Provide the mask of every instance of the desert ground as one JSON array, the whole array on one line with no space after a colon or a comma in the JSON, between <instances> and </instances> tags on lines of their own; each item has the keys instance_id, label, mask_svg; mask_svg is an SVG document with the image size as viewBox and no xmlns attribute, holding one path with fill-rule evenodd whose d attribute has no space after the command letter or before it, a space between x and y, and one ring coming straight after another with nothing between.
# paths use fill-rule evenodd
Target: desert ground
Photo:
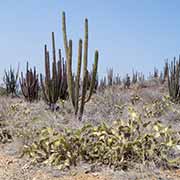
<instances>
[{"instance_id":1,"label":"desert ground","mask_svg":"<svg viewBox=\"0 0 180 180\"><path fill-rule=\"evenodd\" d=\"M38 163L28 156L23 154L24 145L30 145L37 137L39 132L42 128L49 127L54 129L59 132L62 132L65 128L76 129L83 127L87 123L91 124L94 126L104 123L110 125L115 121L121 119L125 121L128 119L128 108L133 107L136 111L142 115L142 119L144 122L151 121L160 121L166 126L171 126L173 130L180 131L180 105L172 102L168 100L168 92L167 81L163 85L156 79L152 79L144 82L144 84L138 84L133 85L128 89L118 86L106 87L103 91L97 92L93 95L90 101L86 105L82 121L79 121L74 115L73 109L69 101L62 102L58 102L59 109L55 112L50 111L47 105L41 100L31 103L25 101L23 97L15 98L8 97L4 95L0 96L0 129L1 133L0 142L0 180L138 180L142 179L153 180L176 180L180 179L180 167L178 163L176 167L171 168L167 168L162 164L158 166L152 162L145 164L132 163L131 167L125 170L123 169L114 169L105 165L92 164L90 163L80 161L76 166L72 166L68 169L60 170L54 166L46 165L43 163ZM176 149L173 156L180 157L180 149Z\"/></svg>"}]
</instances>

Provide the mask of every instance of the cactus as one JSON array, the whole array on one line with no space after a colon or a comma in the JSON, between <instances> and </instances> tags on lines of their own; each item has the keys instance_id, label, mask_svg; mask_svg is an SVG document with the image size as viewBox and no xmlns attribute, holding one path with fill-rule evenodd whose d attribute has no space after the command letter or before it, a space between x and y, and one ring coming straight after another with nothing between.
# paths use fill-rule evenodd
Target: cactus
<instances>
[{"instance_id":1,"label":"cactus","mask_svg":"<svg viewBox=\"0 0 180 180\"><path fill-rule=\"evenodd\" d=\"M121 85L121 78L119 74L117 74L114 79L113 84L117 85Z\"/></svg>"},{"instance_id":2,"label":"cactus","mask_svg":"<svg viewBox=\"0 0 180 180\"><path fill-rule=\"evenodd\" d=\"M88 21L89 20L85 19L85 31L84 44L83 65L82 89L81 96L80 98L80 78L82 62L82 40L80 39L79 41L78 56L77 71L75 77L76 78L73 78L72 67L72 40L68 41L66 29L66 21L65 12L63 12L62 17L62 26L64 45L67 62L68 90L71 102L73 106L75 111L75 115L78 115L79 120L81 120L84 111L84 107L86 103L90 100L93 93L94 88L96 80L97 71L98 63L98 52L96 49L95 53L93 69L92 77L89 90L89 94L87 97L87 86L88 72L87 68L88 58Z\"/></svg>"},{"instance_id":3,"label":"cactus","mask_svg":"<svg viewBox=\"0 0 180 180\"><path fill-rule=\"evenodd\" d=\"M178 61L177 62L175 57L173 62L172 60L171 63L171 64L169 68L168 75L168 84L169 94L172 99L173 100L175 101L179 101L180 99L180 60Z\"/></svg>"},{"instance_id":4,"label":"cactus","mask_svg":"<svg viewBox=\"0 0 180 180\"><path fill-rule=\"evenodd\" d=\"M125 88L129 89L130 87L131 82L130 77L127 73L126 76L124 80L124 88L127 89Z\"/></svg>"},{"instance_id":5,"label":"cactus","mask_svg":"<svg viewBox=\"0 0 180 180\"><path fill-rule=\"evenodd\" d=\"M106 77L102 77L104 78L101 78L100 83L98 89L99 91L103 91L106 87Z\"/></svg>"},{"instance_id":6,"label":"cactus","mask_svg":"<svg viewBox=\"0 0 180 180\"><path fill-rule=\"evenodd\" d=\"M167 78L168 80L168 72L169 70L168 61L165 62L164 71L164 80L165 82Z\"/></svg>"},{"instance_id":7,"label":"cactus","mask_svg":"<svg viewBox=\"0 0 180 180\"><path fill-rule=\"evenodd\" d=\"M134 84L137 83L138 79L138 72L136 71L135 73L133 69L132 83Z\"/></svg>"},{"instance_id":8,"label":"cactus","mask_svg":"<svg viewBox=\"0 0 180 180\"><path fill-rule=\"evenodd\" d=\"M11 66L10 68L7 72L5 69L5 74L3 78L4 84L5 82L6 90L7 95L11 94L12 97L17 96L18 83L19 69L19 65L17 71L15 74L14 68L13 70Z\"/></svg>"},{"instance_id":9,"label":"cactus","mask_svg":"<svg viewBox=\"0 0 180 180\"><path fill-rule=\"evenodd\" d=\"M160 83L163 84L164 82L164 76L163 72L160 72L159 79Z\"/></svg>"},{"instance_id":10,"label":"cactus","mask_svg":"<svg viewBox=\"0 0 180 180\"><path fill-rule=\"evenodd\" d=\"M57 108L56 103L60 97L65 99L67 96L67 83L66 66L66 62L62 59L61 55L61 51L59 49L59 59L57 63L56 60L56 56L55 41L54 32L52 32L52 51L53 55L52 70L52 74L51 76L50 69L50 59L49 52L47 48L47 46L46 44L44 49L45 57L45 81L43 81L43 77L41 73L40 77L42 89L44 96L44 98L46 102L49 106L52 111L53 111Z\"/></svg>"},{"instance_id":11,"label":"cactus","mask_svg":"<svg viewBox=\"0 0 180 180\"><path fill-rule=\"evenodd\" d=\"M26 75L27 76L23 77L23 73L21 73L21 74L20 82L21 90L24 96L27 101L31 102L35 100L38 100L38 93L39 87L38 76L36 72L36 68L34 66L34 72L31 68L29 69L28 63L27 61Z\"/></svg>"},{"instance_id":12,"label":"cactus","mask_svg":"<svg viewBox=\"0 0 180 180\"><path fill-rule=\"evenodd\" d=\"M158 78L159 74L158 75L158 70L155 66L154 69L154 73L153 77L156 78Z\"/></svg>"},{"instance_id":13,"label":"cactus","mask_svg":"<svg viewBox=\"0 0 180 180\"><path fill-rule=\"evenodd\" d=\"M87 90L91 89L90 88L92 78L93 74L92 70L91 72L88 72L87 81ZM93 93L96 93L96 91L98 87L98 75L96 75L96 78L94 88Z\"/></svg>"},{"instance_id":14,"label":"cactus","mask_svg":"<svg viewBox=\"0 0 180 180\"><path fill-rule=\"evenodd\" d=\"M67 66L66 62L62 56L61 55L61 51L59 48L59 65L58 65L61 70L59 71L61 75L62 78L60 87L59 98L62 100L66 100L68 97L68 91L67 76Z\"/></svg>"},{"instance_id":15,"label":"cactus","mask_svg":"<svg viewBox=\"0 0 180 180\"><path fill-rule=\"evenodd\" d=\"M112 86L113 84L113 68L111 68L107 70L107 77L108 83L107 81L108 85L108 86Z\"/></svg>"},{"instance_id":16,"label":"cactus","mask_svg":"<svg viewBox=\"0 0 180 180\"><path fill-rule=\"evenodd\" d=\"M142 73L138 73L138 80L141 84L142 83L145 81L145 77L143 73L141 72Z\"/></svg>"}]
</instances>

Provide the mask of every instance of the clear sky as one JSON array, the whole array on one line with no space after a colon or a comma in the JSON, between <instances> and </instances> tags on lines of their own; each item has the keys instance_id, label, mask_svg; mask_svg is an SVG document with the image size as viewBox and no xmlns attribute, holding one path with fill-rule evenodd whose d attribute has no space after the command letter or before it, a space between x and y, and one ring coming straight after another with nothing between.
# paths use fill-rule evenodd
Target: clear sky
<instances>
[{"instance_id":1,"label":"clear sky","mask_svg":"<svg viewBox=\"0 0 180 180\"><path fill-rule=\"evenodd\" d=\"M19 61L21 70L23 70L28 59L31 66L37 66L39 72L44 72L44 56L43 52L44 44L48 44L49 49L51 46L51 32L54 31L56 36L56 48L63 48L61 25L61 17L62 11L66 12L67 21L68 37L73 39L74 65L76 62L76 56L78 39L84 36L83 32L84 28L84 18L88 16L89 22L89 62L90 68L93 61L94 51L97 48L100 54L99 73L101 75L105 74L107 67L113 67L114 71L120 73L121 75L132 71L132 68L142 71L147 75L149 71L153 71L154 66L162 68L165 58L171 59L175 56L179 56L180 48L180 0L89 0L5 0L1 0L0 5L0 75L2 80L3 71L11 65L16 68Z\"/></svg>"}]
</instances>

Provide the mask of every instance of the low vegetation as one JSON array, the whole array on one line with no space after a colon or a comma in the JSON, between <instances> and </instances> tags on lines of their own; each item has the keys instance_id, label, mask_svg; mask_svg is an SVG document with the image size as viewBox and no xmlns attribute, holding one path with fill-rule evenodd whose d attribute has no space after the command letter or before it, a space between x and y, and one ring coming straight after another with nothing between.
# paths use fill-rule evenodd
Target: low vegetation
<instances>
[{"instance_id":1,"label":"low vegetation","mask_svg":"<svg viewBox=\"0 0 180 180\"><path fill-rule=\"evenodd\" d=\"M41 132L37 141L35 141L31 146L25 146L24 153L27 154L37 162L50 163L48 164L54 165L61 169L68 168L73 165L74 167L80 160L92 163L97 163L100 165L107 165L116 169L116 168L127 169L133 165L133 163L141 163L145 164L150 161L152 161L158 165L163 165L167 167L177 166L180 165L180 158L174 158L170 157L170 152L180 144L180 141L178 132L174 131L169 127L164 126L162 123L157 121L152 123L151 121L146 122L142 122L141 117L131 106L129 109L129 120L125 121L119 120L114 122L111 127L104 123L98 126L86 125L78 130L66 129L63 133L59 133L50 128L44 128Z\"/></svg>"}]
</instances>

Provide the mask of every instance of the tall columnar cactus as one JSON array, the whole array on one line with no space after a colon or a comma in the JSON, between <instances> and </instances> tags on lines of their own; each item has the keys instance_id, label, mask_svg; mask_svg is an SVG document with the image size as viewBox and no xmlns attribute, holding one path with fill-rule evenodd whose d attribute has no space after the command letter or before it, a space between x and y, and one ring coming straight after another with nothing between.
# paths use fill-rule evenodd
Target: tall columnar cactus
<instances>
[{"instance_id":1,"label":"tall columnar cactus","mask_svg":"<svg viewBox=\"0 0 180 180\"><path fill-rule=\"evenodd\" d=\"M61 51L59 48L59 65L57 65L61 68L60 73L61 71L61 77L62 77L60 89L59 96L60 99L65 100L68 98L68 91L67 76L67 65L65 59L64 61L64 57L63 59L61 55Z\"/></svg>"},{"instance_id":2,"label":"tall columnar cactus","mask_svg":"<svg viewBox=\"0 0 180 180\"><path fill-rule=\"evenodd\" d=\"M113 84L116 85L121 85L121 78L119 74L116 74L114 77Z\"/></svg>"},{"instance_id":3,"label":"tall columnar cactus","mask_svg":"<svg viewBox=\"0 0 180 180\"><path fill-rule=\"evenodd\" d=\"M77 70L75 77L76 78L73 78L72 67L72 40L68 41L66 29L66 19L65 14L63 11L62 18L62 27L64 43L65 50L67 62L67 66L68 84L68 90L70 98L70 99L75 110L75 115L78 115L79 120L83 119L82 118L83 113L85 104L86 103L90 100L93 93L94 88L96 80L97 71L98 65L98 51L96 50L95 52L94 63L93 67L91 83L90 84L89 95L87 95L87 86L88 72L87 68L88 60L88 21L89 20L85 19L85 31L84 44L83 65L83 72L81 94L80 91L80 78L82 62L82 43L83 43L81 39L79 41L78 55Z\"/></svg>"},{"instance_id":4,"label":"tall columnar cactus","mask_svg":"<svg viewBox=\"0 0 180 180\"><path fill-rule=\"evenodd\" d=\"M169 70L168 61L165 62L164 71L164 79L163 77L164 81L167 79L168 79L168 72Z\"/></svg>"},{"instance_id":5,"label":"tall columnar cactus","mask_svg":"<svg viewBox=\"0 0 180 180\"><path fill-rule=\"evenodd\" d=\"M106 76L103 76L105 77L101 78L98 89L99 91L103 91L106 87L107 85L106 80Z\"/></svg>"},{"instance_id":6,"label":"tall columnar cactus","mask_svg":"<svg viewBox=\"0 0 180 180\"><path fill-rule=\"evenodd\" d=\"M138 73L138 81L142 83L143 82L145 81L145 75L141 72L142 73Z\"/></svg>"},{"instance_id":7,"label":"tall columnar cactus","mask_svg":"<svg viewBox=\"0 0 180 180\"><path fill-rule=\"evenodd\" d=\"M10 67L10 68L7 72L5 69L5 74L3 78L4 83L5 83L6 88L6 92L8 96L10 93L12 97L15 96L17 96L18 83L19 69L19 65L17 71L15 74L15 70Z\"/></svg>"},{"instance_id":8,"label":"tall columnar cactus","mask_svg":"<svg viewBox=\"0 0 180 180\"><path fill-rule=\"evenodd\" d=\"M153 77L156 78L158 78L158 70L155 66L154 69L154 73Z\"/></svg>"},{"instance_id":9,"label":"tall columnar cactus","mask_svg":"<svg viewBox=\"0 0 180 180\"><path fill-rule=\"evenodd\" d=\"M165 81L165 78L163 77L165 77L162 71L161 73L160 71L159 80L162 85Z\"/></svg>"},{"instance_id":10,"label":"tall columnar cactus","mask_svg":"<svg viewBox=\"0 0 180 180\"><path fill-rule=\"evenodd\" d=\"M27 101L31 102L35 100L38 100L38 92L39 88L38 75L36 72L36 68L34 66L34 71L30 68L29 70L28 61L27 63L26 74L24 78L23 73L21 73L20 84L22 92L24 96Z\"/></svg>"},{"instance_id":11,"label":"tall columnar cactus","mask_svg":"<svg viewBox=\"0 0 180 180\"><path fill-rule=\"evenodd\" d=\"M124 88L125 88L129 89L130 87L131 82L130 77L127 73L126 76L124 80Z\"/></svg>"},{"instance_id":12,"label":"tall columnar cactus","mask_svg":"<svg viewBox=\"0 0 180 180\"><path fill-rule=\"evenodd\" d=\"M92 70L91 72L88 72L87 81L87 90L91 89L90 88L92 78L93 74ZM98 73L96 76L96 79L93 92L95 93L98 87Z\"/></svg>"},{"instance_id":13,"label":"tall columnar cactus","mask_svg":"<svg viewBox=\"0 0 180 180\"><path fill-rule=\"evenodd\" d=\"M136 71L135 73L133 69L132 83L134 84L137 83L138 79L138 72Z\"/></svg>"},{"instance_id":14,"label":"tall columnar cactus","mask_svg":"<svg viewBox=\"0 0 180 180\"><path fill-rule=\"evenodd\" d=\"M168 82L169 94L172 99L172 100L179 101L180 99L180 60L178 61L176 61L175 57L173 62L172 60L170 67L169 66L168 77Z\"/></svg>"},{"instance_id":15,"label":"tall columnar cactus","mask_svg":"<svg viewBox=\"0 0 180 180\"><path fill-rule=\"evenodd\" d=\"M56 60L56 56L55 41L54 32L52 32L52 51L53 55L52 70L52 74L50 71L50 59L49 52L47 48L47 46L46 44L44 49L45 57L45 79L43 82L43 77L41 73L40 77L42 89L44 96L44 98L46 102L49 106L52 111L53 111L57 108L56 106L56 102L57 102L59 97L64 97L66 95L61 93L66 93L67 95L67 83L66 68L66 64L64 60L62 60L61 53L60 49L59 52L59 59L57 63Z\"/></svg>"},{"instance_id":16,"label":"tall columnar cactus","mask_svg":"<svg viewBox=\"0 0 180 180\"><path fill-rule=\"evenodd\" d=\"M107 74L108 86L112 86L113 84L113 68L109 68L111 69L108 69Z\"/></svg>"}]
</instances>

